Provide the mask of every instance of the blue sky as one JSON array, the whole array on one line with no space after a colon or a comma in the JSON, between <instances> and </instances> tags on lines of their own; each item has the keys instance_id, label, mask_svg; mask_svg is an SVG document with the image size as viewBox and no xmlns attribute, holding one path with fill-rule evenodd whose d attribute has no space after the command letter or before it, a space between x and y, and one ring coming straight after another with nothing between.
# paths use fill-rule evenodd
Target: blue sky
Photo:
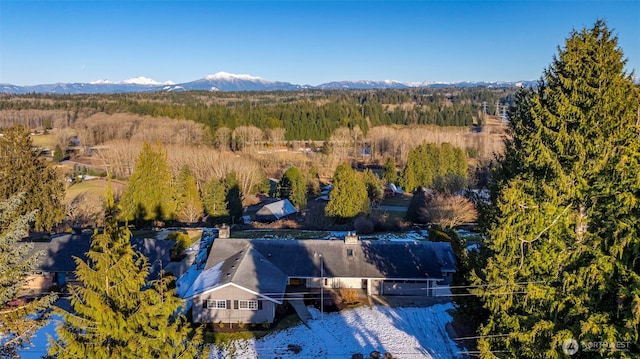
<instances>
[{"instance_id":1,"label":"blue sky","mask_svg":"<svg viewBox=\"0 0 640 359\"><path fill-rule=\"evenodd\" d=\"M603 18L614 31L628 60L628 69L640 70L640 1L401 1L103 1L32 1L0 0L0 83L23 85L63 82L86 82L103 79L117 82L141 75L158 81L189 82L220 71L258 76L266 79L313 85L336 80L469 81L509 81L537 79L572 30L592 26L596 19Z\"/></svg>"}]
</instances>

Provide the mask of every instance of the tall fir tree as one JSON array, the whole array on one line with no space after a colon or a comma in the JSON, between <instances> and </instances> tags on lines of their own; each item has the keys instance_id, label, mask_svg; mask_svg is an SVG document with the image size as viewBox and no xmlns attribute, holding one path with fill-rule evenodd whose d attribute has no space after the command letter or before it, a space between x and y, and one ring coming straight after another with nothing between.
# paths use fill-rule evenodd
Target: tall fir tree
<instances>
[{"instance_id":1,"label":"tall fir tree","mask_svg":"<svg viewBox=\"0 0 640 359\"><path fill-rule=\"evenodd\" d=\"M173 219L175 212L174 190L172 186L172 178L170 168L167 162L167 152L160 143L153 144L145 142L137 159L135 169L130 178L121 200L123 220L148 221L160 221Z\"/></svg>"},{"instance_id":2,"label":"tall fir tree","mask_svg":"<svg viewBox=\"0 0 640 359\"><path fill-rule=\"evenodd\" d=\"M330 194L330 199L325 209L325 214L330 217L334 217L340 221L346 221L351 219L361 213L369 213L369 201L366 187L363 181L359 179L357 174L347 163L342 163L336 168L333 178L333 188Z\"/></svg>"},{"instance_id":3,"label":"tall fir tree","mask_svg":"<svg viewBox=\"0 0 640 359\"><path fill-rule=\"evenodd\" d=\"M243 209L244 211L242 200L243 202L243 195L239 181L236 173L237 172L233 171L228 173L224 180L225 190L225 201L227 205L227 210L229 214L229 218L232 224L238 223L242 223Z\"/></svg>"},{"instance_id":4,"label":"tall fir tree","mask_svg":"<svg viewBox=\"0 0 640 359\"><path fill-rule=\"evenodd\" d=\"M202 200L204 208L208 216L208 221L212 223L222 223L229 220L229 212L227 206L225 186L223 182L215 178L206 183L203 189L203 196Z\"/></svg>"},{"instance_id":5,"label":"tall fir tree","mask_svg":"<svg viewBox=\"0 0 640 359\"><path fill-rule=\"evenodd\" d=\"M77 268L75 273L80 284L69 286L72 311L57 310L63 317L63 322L57 328L58 340L50 339L49 354L61 358L196 358L201 349L202 339L201 329L192 330L185 317L180 314L184 304L175 294L175 289L169 289L174 278L161 275L159 280L148 282L149 266L147 259L133 248L130 242L131 234L127 228L118 225L116 208L109 188L106 198L104 231L93 235L86 262L76 257Z\"/></svg>"},{"instance_id":6,"label":"tall fir tree","mask_svg":"<svg viewBox=\"0 0 640 359\"><path fill-rule=\"evenodd\" d=\"M320 182L318 170L315 166L311 166L308 170L306 179L307 183L307 190L309 194L314 195L318 195L320 192Z\"/></svg>"},{"instance_id":7,"label":"tall fir tree","mask_svg":"<svg viewBox=\"0 0 640 359\"><path fill-rule=\"evenodd\" d=\"M301 171L296 167L292 166L284 172L282 179L278 185L281 198L289 199L294 206L298 209L301 209L305 207L307 202L307 189L305 177Z\"/></svg>"},{"instance_id":8,"label":"tall fir tree","mask_svg":"<svg viewBox=\"0 0 640 359\"><path fill-rule=\"evenodd\" d=\"M25 194L21 193L13 196L7 200L0 201L0 309L0 352L0 357L16 357L16 351L29 343L32 335L46 320L46 310L56 298L55 293L38 298L30 302L19 300L18 295L20 290L27 282L27 274L34 270L40 254L29 254L34 244L20 241L29 228L29 222L35 218L35 211L20 215L16 214L24 200Z\"/></svg>"},{"instance_id":9,"label":"tall fir tree","mask_svg":"<svg viewBox=\"0 0 640 359\"><path fill-rule=\"evenodd\" d=\"M600 346L592 353L580 350L573 357L607 356L612 357L634 357L634 353L616 350L615 343L638 343L640 323L640 232L640 176L640 143L638 131L640 99L631 77L624 69L626 61L615 37L603 21L597 21L592 28L573 32L543 75L537 89L521 91L511 112L512 139L507 142L506 152L494 177L496 185L493 206L488 214L487 246L492 253L473 278L478 288L472 291L480 297L490 316L480 330L479 348L483 357L503 356L529 358L563 357L562 344L571 339L581 343L608 343L614 346Z\"/></svg>"},{"instance_id":10,"label":"tall fir tree","mask_svg":"<svg viewBox=\"0 0 640 359\"><path fill-rule=\"evenodd\" d=\"M35 218L32 224L33 229L39 231L49 231L64 218L65 208L63 204L65 192L65 185L61 177L53 167L34 149L28 128L20 125L15 125L4 130L0 140L0 200L8 199L17 193L25 193L24 199L19 207L14 213L16 218L36 210Z\"/></svg>"},{"instance_id":11,"label":"tall fir tree","mask_svg":"<svg viewBox=\"0 0 640 359\"><path fill-rule=\"evenodd\" d=\"M54 162L59 162L63 160L64 158L64 154L60 145L58 144L57 144L54 150L52 159L53 159Z\"/></svg>"},{"instance_id":12,"label":"tall fir tree","mask_svg":"<svg viewBox=\"0 0 640 359\"><path fill-rule=\"evenodd\" d=\"M393 157L388 157L385 162L382 176L382 180L387 184L395 184L398 178L397 173L396 165L395 161Z\"/></svg>"},{"instance_id":13,"label":"tall fir tree","mask_svg":"<svg viewBox=\"0 0 640 359\"><path fill-rule=\"evenodd\" d=\"M367 195L370 202L380 202L383 198L384 193L382 181L378 177L371 169L367 169L359 175L361 179L364 183L367 191Z\"/></svg>"},{"instance_id":14,"label":"tall fir tree","mask_svg":"<svg viewBox=\"0 0 640 359\"><path fill-rule=\"evenodd\" d=\"M190 223L196 222L202 215L204 211L196 181L196 180L188 165L184 165L179 174L176 183L176 215L180 221Z\"/></svg>"},{"instance_id":15,"label":"tall fir tree","mask_svg":"<svg viewBox=\"0 0 640 359\"><path fill-rule=\"evenodd\" d=\"M458 178L460 182L466 183L467 173L467 160L465 152L461 149L453 146L448 143L444 143L440 146L430 143L425 143L410 150L405 166L402 171L399 182L402 187L407 191L413 191L419 187L432 188L436 182L443 183L447 177L452 178Z\"/></svg>"}]
</instances>

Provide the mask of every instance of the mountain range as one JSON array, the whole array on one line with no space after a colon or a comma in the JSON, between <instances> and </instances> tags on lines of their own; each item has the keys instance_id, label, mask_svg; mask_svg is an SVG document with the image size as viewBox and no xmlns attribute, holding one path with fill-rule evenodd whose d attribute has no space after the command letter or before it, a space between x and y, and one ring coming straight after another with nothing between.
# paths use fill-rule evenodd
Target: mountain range
<instances>
[{"instance_id":1,"label":"mountain range","mask_svg":"<svg viewBox=\"0 0 640 359\"><path fill-rule=\"evenodd\" d=\"M453 82L449 83L437 82L414 82L406 83L388 80L382 81L339 81L324 83L316 86L294 84L287 82L266 80L255 76L234 74L223 72L219 72L190 82L176 84L172 82L161 83L144 77L139 77L119 82L112 82L108 80L100 80L87 83L63 83L23 86L8 84L0 84L0 93L17 94L35 93L56 94L86 94L107 93L191 91L195 90L214 91L286 91L308 89L398 89L416 87L490 87L535 86L538 81L498 82Z\"/></svg>"}]
</instances>

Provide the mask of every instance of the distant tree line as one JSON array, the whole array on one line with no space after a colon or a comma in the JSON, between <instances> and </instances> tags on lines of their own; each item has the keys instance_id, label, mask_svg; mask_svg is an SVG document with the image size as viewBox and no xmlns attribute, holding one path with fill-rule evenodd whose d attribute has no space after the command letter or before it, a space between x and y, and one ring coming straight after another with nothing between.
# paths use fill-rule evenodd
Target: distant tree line
<instances>
[{"instance_id":1,"label":"distant tree line","mask_svg":"<svg viewBox=\"0 0 640 359\"><path fill-rule=\"evenodd\" d=\"M66 121L71 124L84 113L85 117L97 112L112 113L127 113L188 120L203 124L213 132L220 128L234 129L241 126L253 126L262 130L282 128L286 131L284 140L327 140L338 127L354 128L358 127L366 134L369 128L377 126L408 125L469 126L479 121L484 102L487 107L487 113L494 113L496 103L510 103L515 92L513 88L498 89L482 88L446 88L436 89L299 91L295 92L259 92L215 93L204 92L68 95L33 94L23 95L0 95L0 111L14 110L58 110L67 111Z\"/></svg>"}]
</instances>

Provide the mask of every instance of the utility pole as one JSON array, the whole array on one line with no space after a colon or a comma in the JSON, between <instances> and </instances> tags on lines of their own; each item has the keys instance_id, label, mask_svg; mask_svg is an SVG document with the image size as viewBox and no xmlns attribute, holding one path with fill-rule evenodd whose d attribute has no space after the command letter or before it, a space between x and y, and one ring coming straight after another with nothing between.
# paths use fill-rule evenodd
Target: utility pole
<instances>
[{"instance_id":1,"label":"utility pole","mask_svg":"<svg viewBox=\"0 0 640 359\"><path fill-rule=\"evenodd\" d=\"M321 270L321 320L323 323L324 319L324 298L323 294L324 280L324 268L322 254L320 254Z\"/></svg>"}]
</instances>

